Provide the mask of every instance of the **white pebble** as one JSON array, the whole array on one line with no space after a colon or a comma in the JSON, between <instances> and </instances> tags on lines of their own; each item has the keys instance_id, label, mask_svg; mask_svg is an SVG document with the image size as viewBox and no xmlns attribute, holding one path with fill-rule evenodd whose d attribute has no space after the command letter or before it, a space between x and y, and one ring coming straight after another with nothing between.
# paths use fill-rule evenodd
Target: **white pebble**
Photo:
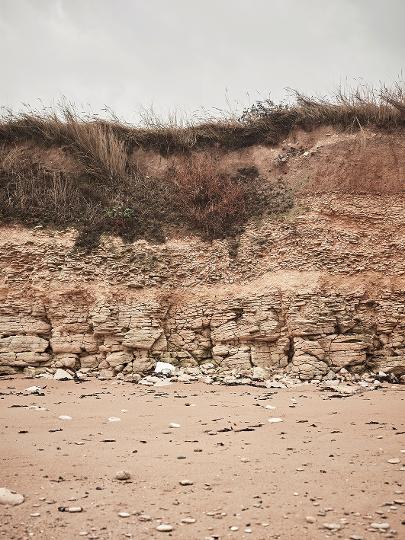
<instances>
[{"instance_id":1,"label":"white pebble","mask_svg":"<svg viewBox=\"0 0 405 540\"><path fill-rule=\"evenodd\" d=\"M370 524L370 527L376 529L381 530L385 530L390 528L390 527L389 523L382 523L374 522Z\"/></svg>"},{"instance_id":2,"label":"white pebble","mask_svg":"<svg viewBox=\"0 0 405 540\"><path fill-rule=\"evenodd\" d=\"M162 523L156 527L156 530L160 532L169 532L173 530L173 528L172 526L168 524Z\"/></svg>"},{"instance_id":3,"label":"white pebble","mask_svg":"<svg viewBox=\"0 0 405 540\"><path fill-rule=\"evenodd\" d=\"M78 506L74 506L70 507L66 510L70 513L78 513L83 511L82 507Z\"/></svg>"}]
</instances>

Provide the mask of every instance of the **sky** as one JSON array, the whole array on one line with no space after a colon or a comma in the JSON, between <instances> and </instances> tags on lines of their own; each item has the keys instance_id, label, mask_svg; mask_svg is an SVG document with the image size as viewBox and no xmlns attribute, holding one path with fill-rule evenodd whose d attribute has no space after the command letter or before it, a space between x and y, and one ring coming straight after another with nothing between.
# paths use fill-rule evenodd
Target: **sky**
<instances>
[{"instance_id":1,"label":"sky","mask_svg":"<svg viewBox=\"0 0 405 540\"><path fill-rule=\"evenodd\" d=\"M257 100L270 98L277 102L289 98L288 87L312 95L323 96L332 94L339 86L352 87L361 84L377 85L405 80L405 0L0 0L0 105L19 110L26 104L36 107L54 105L63 98L75 103L80 109L100 114L106 105L126 121L137 122L143 110L153 109L158 115L197 116L204 110L214 114L220 111L236 113Z\"/></svg>"}]
</instances>

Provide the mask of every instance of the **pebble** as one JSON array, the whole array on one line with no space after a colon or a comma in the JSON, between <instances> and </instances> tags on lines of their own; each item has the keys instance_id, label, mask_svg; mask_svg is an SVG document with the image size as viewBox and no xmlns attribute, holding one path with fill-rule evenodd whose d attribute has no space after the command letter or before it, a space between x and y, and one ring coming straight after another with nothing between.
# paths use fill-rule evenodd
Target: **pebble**
<instances>
[{"instance_id":1,"label":"pebble","mask_svg":"<svg viewBox=\"0 0 405 540\"><path fill-rule=\"evenodd\" d=\"M181 520L182 523L188 524L192 524L196 522L196 519L190 517L186 517Z\"/></svg>"},{"instance_id":2,"label":"pebble","mask_svg":"<svg viewBox=\"0 0 405 540\"><path fill-rule=\"evenodd\" d=\"M173 422L172 421L169 425L170 428L180 428L181 426L180 424Z\"/></svg>"},{"instance_id":3,"label":"pebble","mask_svg":"<svg viewBox=\"0 0 405 540\"><path fill-rule=\"evenodd\" d=\"M152 521L152 517L150 515L144 514L142 514L138 516L139 521L145 522Z\"/></svg>"},{"instance_id":4,"label":"pebble","mask_svg":"<svg viewBox=\"0 0 405 540\"><path fill-rule=\"evenodd\" d=\"M14 506L19 505L23 503L25 499L23 495L15 492L13 492L6 488L0 488L0 504L5 504Z\"/></svg>"},{"instance_id":5,"label":"pebble","mask_svg":"<svg viewBox=\"0 0 405 540\"><path fill-rule=\"evenodd\" d=\"M130 516L130 513L122 511L118 513L118 516L122 518L126 518Z\"/></svg>"},{"instance_id":6,"label":"pebble","mask_svg":"<svg viewBox=\"0 0 405 540\"><path fill-rule=\"evenodd\" d=\"M53 376L54 381L55 380L64 381L69 380L73 380L73 376L71 375L65 370L58 368Z\"/></svg>"},{"instance_id":7,"label":"pebble","mask_svg":"<svg viewBox=\"0 0 405 540\"><path fill-rule=\"evenodd\" d=\"M45 395L43 394L43 390L41 387L37 386L32 386L25 389L24 392L31 395Z\"/></svg>"},{"instance_id":8,"label":"pebble","mask_svg":"<svg viewBox=\"0 0 405 540\"><path fill-rule=\"evenodd\" d=\"M193 485L193 481L186 479L182 479L184 480L180 480L179 483L180 485L185 486Z\"/></svg>"},{"instance_id":9,"label":"pebble","mask_svg":"<svg viewBox=\"0 0 405 540\"><path fill-rule=\"evenodd\" d=\"M330 530L339 530L341 527L341 525L337 523L324 523L323 526L323 528Z\"/></svg>"},{"instance_id":10,"label":"pebble","mask_svg":"<svg viewBox=\"0 0 405 540\"><path fill-rule=\"evenodd\" d=\"M402 461L398 458L393 458L388 460L387 459L387 463L394 464L398 464Z\"/></svg>"},{"instance_id":11,"label":"pebble","mask_svg":"<svg viewBox=\"0 0 405 540\"><path fill-rule=\"evenodd\" d=\"M119 422L122 420L118 417L112 416L113 417L109 417L108 420L110 422Z\"/></svg>"},{"instance_id":12,"label":"pebble","mask_svg":"<svg viewBox=\"0 0 405 540\"><path fill-rule=\"evenodd\" d=\"M305 519L307 523L314 523L316 522L316 518L312 516L305 516L307 517Z\"/></svg>"},{"instance_id":13,"label":"pebble","mask_svg":"<svg viewBox=\"0 0 405 540\"><path fill-rule=\"evenodd\" d=\"M173 527L169 524L162 523L156 527L156 530L160 532L171 532L173 529Z\"/></svg>"},{"instance_id":14,"label":"pebble","mask_svg":"<svg viewBox=\"0 0 405 540\"><path fill-rule=\"evenodd\" d=\"M71 507L70 507L66 510L70 513L79 513L83 511L83 508L79 506L73 506Z\"/></svg>"},{"instance_id":15,"label":"pebble","mask_svg":"<svg viewBox=\"0 0 405 540\"><path fill-rule=\"evenodd\" d=\"M131 476L130 473L124 470L119 470L121 471L116 472L115 476L113 477L117 480L123 481L128 480L132 477Z\"/></svg>"},{"instance_id":16,"label":"pebble","mask_svg":"<svg viewBox=\"0 0 405 540\"><path fill-rule=\"evenodd\" d=\"M370 527L374 529L383 530L389 529L390 527L389 523L383 522L385 523L382 523L374 522L370 524Z\"/></svg>"},{"instance_id":17,"label":"pebble","mask_svg":"<svg viewBox=\"0 0 405 540\"><path fill-rule=\"evenodd\" d=\"M230 529L230 531L238 531L239 529L239 527L237 526L231 526Z\"/></svg>"},{"instance_id":18,"label":"pebble","mask_svg":"<svg viewBox=\"0 0 405 540\"><path fill-rule=\"evenodd\" d=\"M268 421L270 423L279 423L283 421L281 418L273 417L271 418L269 418Z\"/></svg>"},{"instance_id":19,"label":"pebble","mask_svg":"<svg viewBox=\"0 0 405 540\"><path fill-rule=\"evenodd\" d=\"M72 417L67 415L60 415L58 418L61 420L72 420Z\"/></svg>"}]
</instances>

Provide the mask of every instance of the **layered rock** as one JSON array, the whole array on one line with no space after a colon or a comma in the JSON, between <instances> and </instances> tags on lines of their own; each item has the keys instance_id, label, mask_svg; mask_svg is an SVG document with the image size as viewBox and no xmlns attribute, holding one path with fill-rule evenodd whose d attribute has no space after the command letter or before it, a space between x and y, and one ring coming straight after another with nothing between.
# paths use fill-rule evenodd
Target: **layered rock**
<instances>
[{"instance_id":1,"label":"layered rock","mask_svg":"<svg viewBox=\"0 0 405 540\"><path fill-rule=\"evenodd\" d=\"M189 367L210 365L221 374L250 374L261 371L268 375L285 372L302 379L323 378L344 368L353 373L380 370L400 376L405 374L405 257L404 198L400 195L380 197L329 195L298 199L293 212L283 220L269 219L251 225L241 237L237 254L230 250L227 240L207 243L195 238L169 241L161 245L152 245L142 241L131 244L108 238L91 254L80 252L74 248L75 233L12 227L0 229L0 374L11 374L31 368L33 373L63 369L110 377L120 373L126 378L151 371L158 360Z\"/></svg>"}]
</instances>

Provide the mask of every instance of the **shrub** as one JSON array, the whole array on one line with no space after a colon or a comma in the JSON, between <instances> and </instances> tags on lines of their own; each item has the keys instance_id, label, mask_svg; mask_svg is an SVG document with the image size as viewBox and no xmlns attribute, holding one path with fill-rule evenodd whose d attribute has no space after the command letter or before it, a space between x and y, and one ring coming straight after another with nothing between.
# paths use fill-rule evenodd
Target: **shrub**
<instances>
[{"instance_id":1,"label":"shrub","mask_svg":"<svg viewBox=\"0 0 405 540\"><path fill-rule=\"evenodd\" d=\"M247 214L246 203L247 190L238 178L234 178L222 172L217 158L204 154L197 155L179 160L175 167L170 172L169 180L173 183L175 192L174 205L183 222L187 224L191 229L199 231L207 238L220 238L236 234L246 219Z\"/></svg>"}]
</instances>

